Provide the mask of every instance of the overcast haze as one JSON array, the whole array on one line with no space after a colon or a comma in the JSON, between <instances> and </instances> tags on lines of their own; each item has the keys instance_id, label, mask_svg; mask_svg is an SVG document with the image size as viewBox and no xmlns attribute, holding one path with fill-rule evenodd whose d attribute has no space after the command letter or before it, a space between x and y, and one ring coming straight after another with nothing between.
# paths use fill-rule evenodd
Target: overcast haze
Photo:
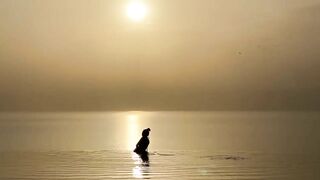
<instances>
[{"instance_id":1,"label":"overcast haze","mask_svg":"<svg viewBox=\"0 0 320 180\"><path fill-rule=\"evenodd\" d=\"M0 111L22 110L26 111L93 110L320 110L320 0L148 0L144 1L149 7L149 13L144 21L137 23L130 21L125 14L126 4L131 1L119 0L0 0Z\"/></svg>"}]
</instances>

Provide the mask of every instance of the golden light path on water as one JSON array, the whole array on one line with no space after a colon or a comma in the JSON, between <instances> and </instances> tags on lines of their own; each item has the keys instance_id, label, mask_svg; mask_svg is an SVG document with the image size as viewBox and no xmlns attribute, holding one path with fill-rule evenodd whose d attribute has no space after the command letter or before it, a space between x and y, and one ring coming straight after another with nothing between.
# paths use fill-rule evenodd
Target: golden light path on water
<instances>
[{"instance_id":1,"label":"golden light path on water","mask_svg":"<svg viewBox=\"0 0 320 180\"><path fill-rule=\"evenodd\" d=\"M140 138L141 130L139 126L139 118L140 118L137 112L133 112L135 113L129 113L126 118L127 124L127 133L128 131L127 138L127 148L130 152L131 151L135 148L135 146L139 139ZM148 167L144 166L141 166L141 161L140 157L136 154L132 152L132 154L131 155L134 163L134 167L132 169L132 175L134 178L141 179L145 178L146 175L148 175L148 171L149 171Z\"/></svg>"},{"instance_id":2,"label":"golden light path on water","mask_svg":"<svg viewBox=\"0 0 320 180\"><path fill-rule=\"evenodd\" d=\"M133 153L132 154L132 158L134 161L134 167L132 169L132 175L134 178L141 179L149 179L150 172L149 163L142 163L141 159L137 154Z\"/></svg>"},{"instance_id":3,"label":"golden light path on water","mask_svg":"<svg viewBox=\"0 0 320 180\"><path fill-rule=\"evenodd\" d=\"M139 139L139 135L140 135L138 127L139 116L135 113L130 113L127 117L126 122L127 120L127 133L128 131L127 138L127 148L128 150L132 150L134 149L136 144Z\"/></svg>"}]
</instances>

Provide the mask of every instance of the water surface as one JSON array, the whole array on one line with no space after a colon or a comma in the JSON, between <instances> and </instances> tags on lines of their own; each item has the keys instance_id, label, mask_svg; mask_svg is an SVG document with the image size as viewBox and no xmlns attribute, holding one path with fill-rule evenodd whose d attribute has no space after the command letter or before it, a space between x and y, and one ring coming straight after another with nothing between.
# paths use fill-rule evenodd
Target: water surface
<instances>
[{"instance_id":1,"label":"water surface","mask_svg":"<svg viewBox=\"0 0 320 180\"><path fill-rule=\"evenodd\" d=\"M312 112L182 112L111 112L107 113L31 113L2 114L0 124L0 138L1 142L0 153L0 179L134 179L138 178L151 179L304 179L320 179L320 157L320 130L319 113ZM149 164L142 163L139 157L131 152L139 138L142 128L151 127Z\"/></svg>"}]
</instances>

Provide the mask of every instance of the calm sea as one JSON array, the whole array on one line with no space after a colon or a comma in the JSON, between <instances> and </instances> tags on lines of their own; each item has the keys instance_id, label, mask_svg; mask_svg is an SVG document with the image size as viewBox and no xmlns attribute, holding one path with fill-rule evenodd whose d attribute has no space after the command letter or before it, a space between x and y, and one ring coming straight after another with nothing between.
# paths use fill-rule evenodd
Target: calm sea
<instances>
[{"instance_id":1,"label":"calm sea","mask_svg":"<svg viewBox=\"0 0 320 180\"><path fill-rule=\"evenodd\" d=\"M0 179L72 179L76 180L107 179L221 179L311 179L320 180L320 112L314 112L94 112L88 113L0 113ZM139 139L144 128L151 128L149 152L150 163L143 163L138 156L131 152Z\"/></svg>"}]
</instances>

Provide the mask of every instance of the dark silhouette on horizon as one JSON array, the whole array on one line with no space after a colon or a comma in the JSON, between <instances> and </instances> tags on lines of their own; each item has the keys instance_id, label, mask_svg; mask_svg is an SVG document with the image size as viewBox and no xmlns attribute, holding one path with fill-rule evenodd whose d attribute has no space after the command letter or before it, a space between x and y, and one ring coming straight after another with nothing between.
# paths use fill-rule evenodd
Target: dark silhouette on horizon
<instances>
[{"instance_id":1,"label":"dark silhouette on horizon","mask_svg":"<svg viewBox=\"0 0 320 180\"><path fill-rule=\"evenodd\" d=\"M138 154L144 163L145 162L149 162L148 152L147 149L150 142L148 137L151 130L152 129L148 128L142 131L142 136L139 141L136 145L136 149L135 147L134 152Z\"/></svg>"}]
</instances>

